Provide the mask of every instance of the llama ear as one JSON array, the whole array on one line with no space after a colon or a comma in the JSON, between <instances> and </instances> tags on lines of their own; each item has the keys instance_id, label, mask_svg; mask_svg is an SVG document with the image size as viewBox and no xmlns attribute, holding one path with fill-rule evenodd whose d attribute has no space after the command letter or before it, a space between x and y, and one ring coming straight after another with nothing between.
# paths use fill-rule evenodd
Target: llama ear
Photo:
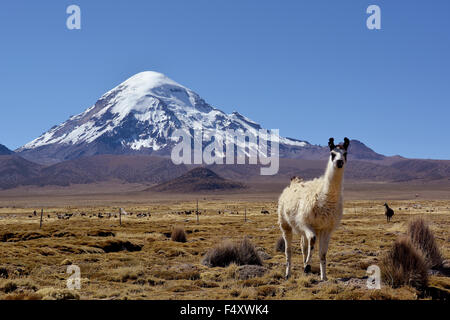
<instances>
[{"instance_id":1,"label":"llama ear","mask_svg":"<svg viewBox=\"0 0 450 320\"><path fill-rule=\"evenodd\" d=\"M334 138L330 138L328 144L328 145L330 149L330 151L334 149L335 149L334 140Z\"/></svg>"},{"instance_id":2,"label":"llama ear","mask_svg":"<svg viewBox=\"0 0 450 320\"><path fill-rule=\"evenodd\" d=\"M346 136L344 139L344 144L343 146L345 150L347 150L350 143L350 141Z\"/></svg>"}]
</instances>

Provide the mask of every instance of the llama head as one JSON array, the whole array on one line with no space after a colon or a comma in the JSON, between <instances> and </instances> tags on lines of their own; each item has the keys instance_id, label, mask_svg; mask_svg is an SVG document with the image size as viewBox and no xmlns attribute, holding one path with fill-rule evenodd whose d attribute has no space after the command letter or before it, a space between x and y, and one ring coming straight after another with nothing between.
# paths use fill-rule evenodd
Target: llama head
<instances>
[{"instance_id":1,"label":"llama head","mask_svg":"<svg viewBox=\"0 0 450 320\"><path fill-rule=\"evenodd\" d=\"M330 161L333 163L334 167L339 169L343 168L345 164L347 161L347 150L350 143L349 139L346 137L344 138L344 142L343 144L335 145L334 142L334 138L330 138L328 144L328 145L330 149Z\"/></svg>"}]
</instances>

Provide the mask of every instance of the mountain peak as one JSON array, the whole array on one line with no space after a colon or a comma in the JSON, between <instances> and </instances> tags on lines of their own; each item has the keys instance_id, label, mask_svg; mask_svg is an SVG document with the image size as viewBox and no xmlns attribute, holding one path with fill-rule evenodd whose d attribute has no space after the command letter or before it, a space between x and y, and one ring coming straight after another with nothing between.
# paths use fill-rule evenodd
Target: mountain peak
<instances>
[{"instance_id":1,"label":"mountain peak","mask_svg":"<svg viewBox=\"0 0 450 320\"><path fill-rule=\"evenodd\" d=\"M141 87L145 87L145 89L149 90L166 85L184 87L179 84L168 77L162 73L154 71L143 71L132 76L126 80L120 85L125 86L130 86L134 88Z\"/></svg>"},{"instance_id":2,"label":"mountain peak","mask_svg":"<svg viewBox=\"0 0 450 320\"><path fill-rule=\"evenodd\" d=\"M353 156L352 157L356 159L373 160L382 160L386 157L384 155L377 153L373 150L360 141L355 139L350 140L350 144L349 148L350 152Z\"/></svg>"},{"instance_id":3,"label":"mountain peak","mask_svg":"<svg viewBox=\"0 0 450 320\"><path fill-rule=\"evenodd\" d=\"M229 140L228 129L243 131L250 135L257 136L262 128L259 123L255 122L236 111L231 114L227 114L205 102L198 94L174 81L162 73L153 71L144 71L130 77L100 97L94 105L57 126L52 128L37 138L17 150L20 155L31 160L46 164L100 154L148 154L169 156L176 142L172 134L179 129L192 134L192 129L201 129L206 137L221 136L223 141ZM306 142L284 138L280 136L279 143L294 153L308 145ZM248 154L244 145L240 145L244 152Z\"/></svg>"}]
</instances>

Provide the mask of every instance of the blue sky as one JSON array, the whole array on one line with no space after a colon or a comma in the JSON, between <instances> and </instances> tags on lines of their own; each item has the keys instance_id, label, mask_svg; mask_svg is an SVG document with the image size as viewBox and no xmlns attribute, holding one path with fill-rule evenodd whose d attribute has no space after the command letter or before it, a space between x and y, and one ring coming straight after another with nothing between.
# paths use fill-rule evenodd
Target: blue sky
<instances>
[{"instance_id":1,"label":"blue sky","mask_svg":"<svg viewBox=\"0 0 450 320\"><path fill-rule=\"evenodd\" d=\"M314 144L325 144L331 135L339 140L346 136L360 140L378 152L389 155L399 154L408 157L450 159L450 58L450 1L348 1L327 1L201 0L103 1L99 0L47 1L8 0L0 4L0 111L0 143L14 149L30 141L51 127L88 108L104 93L136 73L147 70L159 71L200 94L207 102L226 112L238 111L268 128L279 128L282 135L306 140ZM82 30L67 30L66 25L66 7L75 3L81 7ZM381 30L367 30L366 25L366 9L372 3L381 7Z\"/></svg>"}]
</instances>

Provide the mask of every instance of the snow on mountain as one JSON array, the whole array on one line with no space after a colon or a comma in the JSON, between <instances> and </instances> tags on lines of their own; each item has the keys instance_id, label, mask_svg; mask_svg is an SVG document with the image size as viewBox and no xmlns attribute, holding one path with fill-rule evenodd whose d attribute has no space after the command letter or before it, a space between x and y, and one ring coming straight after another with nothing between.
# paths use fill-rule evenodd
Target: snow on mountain
<instances>
[{"instance_id":1,"label":"snow on mountain","mask_svg":"<svg viewBox=\"0 0 450 320\"><path fill-rule=\"evenodd\" d=\"M203 129L204 135L220 137L225 141L230 138L226 132L227 129L240 129L252 135L256 135L261 126L257 123L238 113L227 114L205 102L198 94L158 72L146 71L135 75L106 93L92 106L85 111L52 128L36 139L28 143L16 151L27 158L43 162L54 162L97 154L119 154L136 153L170 155L171 149L176 142L172 136L175 130L180 129L191 134L193 129ZM280 144L284 149L310 147L314 147L303 141L280 137ZM250 145L251 150L257 145Z\"/></svg>"}]
</instances>

